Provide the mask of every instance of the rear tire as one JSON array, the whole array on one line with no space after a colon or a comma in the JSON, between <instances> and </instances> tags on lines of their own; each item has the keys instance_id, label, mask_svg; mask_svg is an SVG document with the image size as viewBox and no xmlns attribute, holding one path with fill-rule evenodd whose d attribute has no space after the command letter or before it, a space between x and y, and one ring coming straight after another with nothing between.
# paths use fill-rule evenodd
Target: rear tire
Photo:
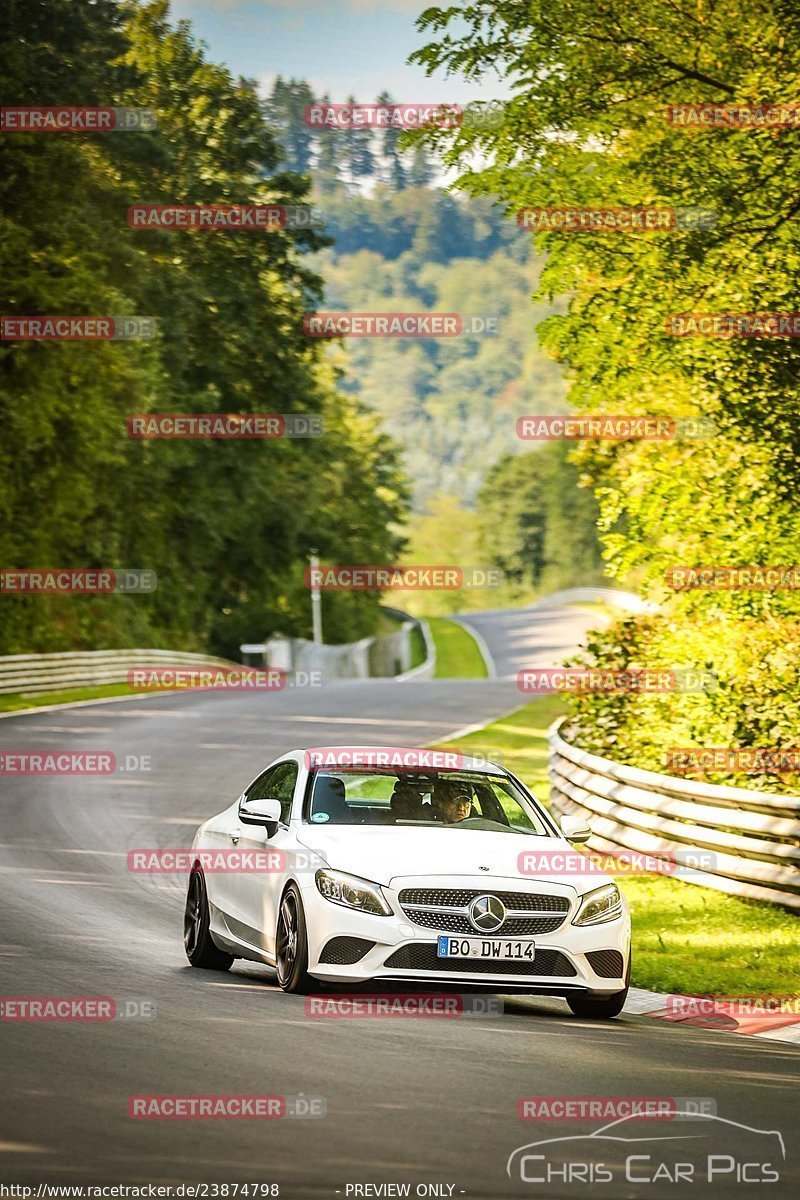
<instances>
[{"instance_id":1,"label":"rear tire","mask_svg":"<svg viewBox=\"0 0 800 1200\"><path fill-rule=\"evenodd\" d=\"M188 960L193 967L223 971L228 970L234 961L234 957L221 950L214 944L210 931L210 913L205 882L202 871L197 865L190 874L184 918L184 946Z\"/></svg>"},{"instance_id":2,"label":"rear tire","mask_svg":"<svg viewBox=\"0 0 800 1200\"><path fill-rule=\"evenodd\" d=\"M276 967L278 984L285 993L308 994L316 989L316 982L308 973L308 943L305 917L299 890L294 883L290 883L282 897L279 910L276 933Z\"/></svg>"}]
</instances>

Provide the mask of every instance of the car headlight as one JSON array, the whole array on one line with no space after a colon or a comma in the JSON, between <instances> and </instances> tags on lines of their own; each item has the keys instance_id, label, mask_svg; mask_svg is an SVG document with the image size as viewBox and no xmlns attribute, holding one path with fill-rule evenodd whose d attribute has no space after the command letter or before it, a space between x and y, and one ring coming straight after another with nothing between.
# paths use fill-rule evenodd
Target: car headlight
<instances>
[{"instance_id":1,"label":"car headlight","mask_svg":"<svg viewBox=\"0 0 800 1200\"><path fill-rule=\"evenodd\" d=\"M333 903L375 915L391 915L392 911L381 891L380 886L367 880L341 872L326 869L317 871L315 878L317 887L322 896Z\"/></svg>"},{"instance_id":2,"label":"car headlight","mask_svg":"<svg viewBox=\"0 0 800 1200\"><path fill-rule=\"evenodd\" d=\"M586 894L583 898L572 924L584 926L604 923L615 919L622 914L622 897L616 885L611 883Z\"/></svg>"}]
</instances>

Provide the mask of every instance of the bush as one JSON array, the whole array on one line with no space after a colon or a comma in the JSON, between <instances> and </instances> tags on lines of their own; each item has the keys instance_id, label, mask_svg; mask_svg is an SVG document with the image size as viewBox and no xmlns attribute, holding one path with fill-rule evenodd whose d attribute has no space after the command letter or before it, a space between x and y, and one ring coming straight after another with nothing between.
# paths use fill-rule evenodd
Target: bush
<instances>
[{"instance_id":1,"label":"bush","mask_svg":"<svg viewBox=\"0 0 800 1200\"><path fill-rule=\"evenodd\" d=\"M800 626L789 622L744 621L718 613L713 624L696 619L690 624L666 615L627 617L590 634L586 652L572 660L573 664L618 670L632 668L661 670L683 668L711 672L717 685L705 690L667 693L591 692L570 697L573 739L584 749L639 767L664 772L668 749L694 747L793 747L800 727ZM685 772L686 777L773 792L800 792L800 774L746 774Z\"/></svg>"}]
</instances>

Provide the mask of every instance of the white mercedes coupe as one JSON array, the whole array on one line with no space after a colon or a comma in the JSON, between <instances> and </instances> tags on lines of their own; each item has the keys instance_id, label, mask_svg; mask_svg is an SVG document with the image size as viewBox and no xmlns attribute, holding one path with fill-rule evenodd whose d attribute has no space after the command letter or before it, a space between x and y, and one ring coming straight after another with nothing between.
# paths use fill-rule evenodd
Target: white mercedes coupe
<instances>
[{"instance_id":1,"label":"white mercedes coupe","mask_svg":"<svg viewBox=\"0 0 800 1200\"><path fill-rule=\"evenodd\" d=\"M578 817L565 817L559 825L518 779L498 765L442 752L370 747L289 751L267 767L232 805L202 825L194 838L184 925L184 944L192 966L226 971L237 957L274 966L282 990L303 993L327 984L431 984L562 996L578 1017L611 1018L622 1011L630 977L630 921L627 903L612 879L572 847L591 836Z\"/></svg>"}]
</instances>

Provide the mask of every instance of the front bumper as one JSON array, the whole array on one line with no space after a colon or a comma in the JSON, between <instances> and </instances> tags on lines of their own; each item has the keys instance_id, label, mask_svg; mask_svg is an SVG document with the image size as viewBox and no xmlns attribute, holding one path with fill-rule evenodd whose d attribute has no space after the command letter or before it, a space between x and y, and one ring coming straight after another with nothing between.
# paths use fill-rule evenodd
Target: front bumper
<instances>
[{"instance_id":1,"label":"front bumper","mask_svg":"<svg viewBox=\"0 0 800 1200\"><path fill-rule=\"evenodd\" d=\"M587 990L597 994L619 992L625 985L630 949L630 919L626 903L618 919L596 926L579 927L570 924L578 908L578 895L571 886L527 879L523 886L518 879L450 877L399 880L383 890L393 910L392 916L374 916L325 901L313 884L302 889L309 945L309 973L324 982L344 984L416 982L446 987L454 985L558 995ZM522 939L500 930L492 936L534 941L536 949L535 961L499 963L472 959L437 959L437 934L453 935L452 929L424 927L412 922L402 910L398 897L402 889L415 888L471 889L482 893L503 892L525 892L568 898L569 908L557 929Z\"/></svg>"}]
</instances>

